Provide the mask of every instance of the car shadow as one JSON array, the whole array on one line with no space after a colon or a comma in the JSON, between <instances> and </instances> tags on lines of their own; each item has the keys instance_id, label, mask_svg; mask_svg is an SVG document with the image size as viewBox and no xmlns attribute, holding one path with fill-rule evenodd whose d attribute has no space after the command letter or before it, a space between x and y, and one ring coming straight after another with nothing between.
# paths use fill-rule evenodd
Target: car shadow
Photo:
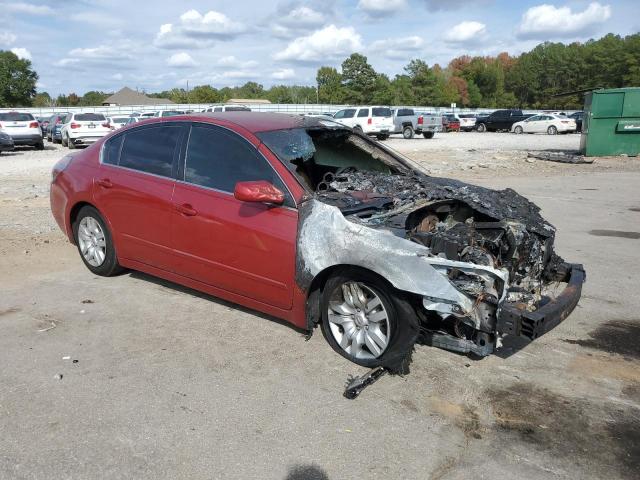
<instances>
[{"instance_id":1,"label":"car shadow","mask_svg":"<svg viewBox=\"0 0 640 480\"><path fill-rule=\"evenodd\" d=\"M183 294L202 299L236 310L256 316L290 328L296 332L306 336L306 331L280 318L239 305L191 288L141 272L134 270L126 272L132 278L142 280Z\"/></svg>"},{"instance_id":2,"label":"car shadow","mask_svg":"<svg viewBox=\"0 0 640 480\"><path fill-rule=\"evenodd\" d=\"M295 465L289 469L287 476L286 475L285 480L329 480L329 478L325 471L318 467L314 465Z\"/></svg>"}]
</instances>

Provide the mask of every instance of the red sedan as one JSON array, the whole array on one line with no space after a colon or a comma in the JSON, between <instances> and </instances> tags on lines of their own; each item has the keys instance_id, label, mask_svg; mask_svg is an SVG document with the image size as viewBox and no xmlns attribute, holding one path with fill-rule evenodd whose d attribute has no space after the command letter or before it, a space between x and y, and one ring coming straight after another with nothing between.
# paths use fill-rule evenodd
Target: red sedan
<instances>
[{"instance_id":1,"label":"red sedan","mask_svg":"<svg viewBox=\"0 0 640 480\"><path fill-rule=\"evenodd\" d=\"M506 333L534 338L561 322L577 303L584 274L579 265L566 264L552 252L554 230L529 201L510 190L497 192L451 180L430 178L383 145L330 120L292 115L245 112L231 112L158 118L133 124L58 162L52 171L51 208L57 223L76 246L86 267L96 275L112 276L127 268L142 271L287 320L310 333L319 322L329 343L337 352L360 365L403 368L420 331L433 346L488 356ZM560 281L570 282L563 301L542 303L533 286ZM531 288L510 288L525 281ZM537 318L529 318L539 306Z\"/></svg>"}]
</instances>

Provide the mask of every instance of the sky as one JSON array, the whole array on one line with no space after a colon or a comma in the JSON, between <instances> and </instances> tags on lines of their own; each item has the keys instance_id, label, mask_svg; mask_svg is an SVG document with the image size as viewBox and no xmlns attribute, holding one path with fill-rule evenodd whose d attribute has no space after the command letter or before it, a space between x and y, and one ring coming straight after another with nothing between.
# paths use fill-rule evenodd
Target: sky
<instances>
[{"instance_id":1,"label":"sky","mask_svg":"<svg viewBox=\"0 0 640 480\"><path fill-rule=\"evenodd\" d=\"M458 55L494 55L503 51L518 55L544 41L585 41L611 32L622 35L640 32L640 0L542 0L300 0L270 1L122 0L0 1L0 49L11 50L20 57L30 59L39 75L38 89L54 95L74 92L80 95L90 90L115 91L124 86L149 92L155 92L173 88L209 84L217 88L255 81L267 87L276 84L314 85L317 68L326 65L338 67L354 51L365 55L376 70L394 77L413 58L423 59L430 65L437 63L444 65Z\"/></svg>"}]
</instances>

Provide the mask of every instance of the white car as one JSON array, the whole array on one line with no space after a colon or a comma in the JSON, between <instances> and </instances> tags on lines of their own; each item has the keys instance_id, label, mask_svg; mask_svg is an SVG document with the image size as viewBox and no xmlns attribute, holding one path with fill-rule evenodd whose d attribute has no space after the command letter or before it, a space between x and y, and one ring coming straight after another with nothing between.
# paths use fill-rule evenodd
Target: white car
<instances>
[{"instance_id":1,"label":"white car","mask_svg":"<svg viewBox=\"0 0 640 480\"><path fill-rule=\"evenodd\" d=\"M38 122L30 113L10 112L0 113L0 131L10 136L13 140L14 146L24 146L22 145L32 146L39 150L45 149L42 135L42 131Z\"/></svg>"},{"instance_id":2,"label":"white car","mask_svg":"<svg viewBox=\"0 0 640 480\"><path fill-rule=\"evenodd\" d=\"M202 112L219 112L240 111L251 111L251 109L244 105L220 105L216 106L210 106Z\"/></svg>"},{"instance_id":3,"label":"white car","mask_svg":"<svg viewBox=\"0 0 640 480\"><path fill-rule=\"evenodd\" d=\"M463 131L471 131L475 129L476 121L476 114L458 114L457 116L460 122L460 129Z\"/></svg>"},{"instance_id":4,"label":"white car","mask_svg":"<svg viewBox=\"0 0 640 480\"><path fill-rule=\"evenodd\" d=\"M62 145L73 149L80 145L87 145L92 144L112 131L107 119L104 114L98 113L69 113L65 118L61 131Z\"/></svg>"},{"instance_id":5,"label":"white car","mask_svg":"<svg viewBox=\"0 0 640 480\"><path fill-rule=\"evenodd\" d=\"M350 127L367 135L371 135L375 136L380 140L386 140L395 128L392 111L390 108L381 106L368 106L366 107L356 107L344 109L337 112L333 116L334 120L346 126Z\"/></svg>"},{"instance_id":6,"label":"white car","mask_svg":"<svg viewBox=\"0 0 640 480\"><path fill-rule=\"evenodd\" d=\"M112 130L116 130L126 125L130 117L127 117L121 116L119 117L107 117L108 122L110 125Z\"/></svg>"},{"instance_id":7,"label":"white car","mask_svg":"<svg viewBox=\"0 0 640 480\"><path fill-rule=\"evenodd\" d=\"M517 134L528 133L546 133L550 135L554 135L558 133L563 133L574 132L576 129L576 124L575 120L564 116L547 114L538 114L519 122L514 123L510 131Z\"/></svg>"}]
</instances>

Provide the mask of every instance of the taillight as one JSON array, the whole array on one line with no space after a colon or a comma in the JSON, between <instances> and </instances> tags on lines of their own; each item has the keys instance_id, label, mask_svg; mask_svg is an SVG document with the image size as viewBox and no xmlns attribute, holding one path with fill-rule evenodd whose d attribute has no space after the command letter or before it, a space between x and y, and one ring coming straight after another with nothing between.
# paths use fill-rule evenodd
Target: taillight
<instances>
[{"instance_id":1,"label":"taillight","mask_svg":"<svg viewBox=\"0 0 640 480\"><path fill-rule=\"evenodd\" d=\"M367 122L370 126L372 123L372 119L373 118L369 117Z\"/></svg>"},{"instance_id":2,"label":"taillight","mask_svg":"<svg viewBox=\"0 0 640 480\"><path fill-rule=\"evenodd\" d=\"M76 129L81 127L81 125L76 123L71 123L70 126L71 129Z\"/></svg>"},{"instance_id":3,"label":"taillight","mask_svg":"<svg viewBox=\"0 0 640 480\"><path fill-rule=\"evenodd\" d=\"M39 126L38 122L32 122L29 124L29 128L39 128Z\"/></svg>"},{"instance_id":4,"label":"taillight","mask_svg":"<svg viewBox=\"0 0 640 480\"><path fill-rule=\"evenodd\" d=\"M417 121L418 125L423 125L424 121L423 116L419 116Z\"/></svg>"}]
</instances>

